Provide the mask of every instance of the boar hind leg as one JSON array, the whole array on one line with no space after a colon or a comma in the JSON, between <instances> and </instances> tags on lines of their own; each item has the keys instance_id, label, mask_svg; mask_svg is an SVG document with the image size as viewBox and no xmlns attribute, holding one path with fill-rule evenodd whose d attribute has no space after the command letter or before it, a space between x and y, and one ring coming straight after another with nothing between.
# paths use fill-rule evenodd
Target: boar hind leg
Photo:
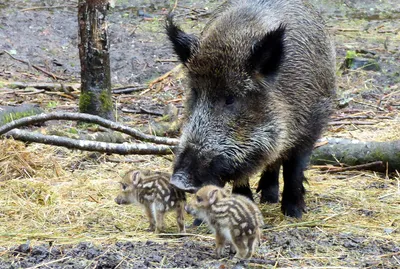
<instances>
[{"instance_id":1,"label":"boar hind leg","mask_svg":"<svg viewBox=\"0 0 400 269\"><path fill-rule=\"evenodd\" d=\"M257 190L257 193L261 191L260 203L278 203L279 201L279 173L281 164L279 160L277 162L266 167L260 179Z\"/></svg>"},{"instance_id":2,"label":"boar hind leg","mask_svg":"<svg viewBox=\"0 0 400 269\"><path fill-rule=\"evenodd\" d=\"M246 177L245 179L234 181L233 184L232 193L237 194L243 195L243 196L247 197L253 201L253 197L249 182L249 178Z\"/></svg>"},{"instance_id":3,"label":"boar hind leg","mask_svg":"<svg viewBox=\"0 0 400 269\"><path fill-rule=\"evenodd\" d=\"M303 181L305 181L304 172L308 162L310 154L301 153L297 152L288 159L283 162L283 171L284 185L282 201L282 211L285 215L298 218L302 218L302 214L305 209L305 204L304 199L305 189L303 185Z\"/></svg>"}]
</instances>

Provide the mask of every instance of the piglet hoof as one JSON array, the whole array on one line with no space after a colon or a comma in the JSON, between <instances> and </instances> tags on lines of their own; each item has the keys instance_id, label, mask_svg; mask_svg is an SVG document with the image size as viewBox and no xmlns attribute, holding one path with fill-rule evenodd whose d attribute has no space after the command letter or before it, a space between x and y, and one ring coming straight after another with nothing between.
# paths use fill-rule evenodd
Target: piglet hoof
<instances>
[{"instance_id":1,"label":"piglet hoof","mask_svg":"<svg viewBox=\"0 0 400 269\"><path fill-rule=\"evenodd\" d=\"M243 259L239 257L237 256L239 255L236 255L230 260L236 265L232 268L238 269L237 268L243 269L246 268L242 266L245 264L243 263Z\"/></svg>"},{"instance_id":2,"label":"piglet hoof","mask_svg":"<svg viewBox=\"0 0 400 269\"><path fill-rule=\"evenodd\" d=\"M155 231L153 232L157 234L163 233L163 228L162 227L160 228L161 227L156 227Z\"/></svg>"},{"instance_id":3,"label":"piglet hoof","mask_svg":"<svg viewBox=\"0 0 400 269\"><path fill-rule=\"evenodd\" d=\"M196 227L200 226L203 222L203 220L201 219L197 218L193 221L192 226L192 227Z\"/></svg>"},{"instance_id":4,"label":"piglet hoof","mask_svg":"<svg viewBox=\"0 0 400 269\"><path fill-rule=\"evenodd\" d=\"M155 230L155 226L154 225L150 225L145 231L150 232L154 232Z\"/></svg>"},{"instance_id":5,"label":"piglet hoof","mask_svg":"<svg viewBox=\"0 0 400 269\"><path fill-rule=\"evenodd\" d=\"M231 244L229 249L229 253L232 254L236 254L236 250L234 246Z\"/></svg>"}]
</instances>

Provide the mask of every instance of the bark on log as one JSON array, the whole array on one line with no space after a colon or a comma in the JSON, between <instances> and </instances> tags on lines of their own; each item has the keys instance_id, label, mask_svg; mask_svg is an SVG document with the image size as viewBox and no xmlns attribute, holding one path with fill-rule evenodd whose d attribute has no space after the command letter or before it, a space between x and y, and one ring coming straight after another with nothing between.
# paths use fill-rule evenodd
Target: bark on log
<instances>
[{"instance_id":1,"label":"bark on log","mask_svg":"<svg viewBox=\"0 0 400 269\"><path fill-rule=\"evenodd\" d=\"M60 91L67 92L69 93L77 90L81 87L79 83L59 83L37 82L22 82L4 81L0 81L0 84L4 85L5 87L12 88L20 88L18 89L30 88L43 89L49 91Z\"/></svg>"},{"instance_id":2,"label":"bark on log","mask_svg":"<svg viewBox=\"0 0 400 269\"><path fill-rule=\"evenodd\" d=\"M310 163L315 165L338 164L338 161L347 166L354 166L369 163L381 161L388 166L382 169L378 169L379 172L386 172L386 168L388 172L400 171L400 140L394 141L382 142L366 141L368 142L347 139L329 138L324 138L328 143L313 150Z\"/></svg>"},{"instance_id":3,"label":"bark on log","mask_svg":"<svg viewBox=\"0 0 400 269\"><path fill-rule=\"evenodd\" d=\"M167 155L173 153L174 148L166 145L156 145L131 143L127 144L122 144L99 142L95 141L79 140L64 137L45 135L24 130L14 129L9 132L4 136L26 142L35 142L39 143L65 147L72 149L100 152L109 154L113 153L123 155L135 154L144 155Z\"/></svg>"},{"instance_id":4,"label":"bark on log","mask_svg":"<svg viewBox=\"0 0 400 269\"><path fill-rule=\"evenodd\" d=\"M81 69L81 92L79 104L80 112L96 115L110 120L114 120L113 109L113 105L111 95L110 63L109 52L109 43L106 17L108 9L108 4L109 0L79 0L78 9L79 33L80 39L79 50Z\"/></svg>"},{"instance_id":5,"label":"bark on log","mask_svg":"<svg viewBox=\"0 0 400 269\"><path fill-rule=\"evenodd\" d=\"M0 126L0 136L8 132L13 129L21 127L39 123L51 120L68 120L81 121L98 124L98 125L117 131L127 134L137 139L144 141L162 144L172 145L176 145L180 142L177 139L164 137L154 136L143 133L135 129L116 122L110 121L94 115L80 113L58 112L43 114L23 118L13 121L2 126Z\"/></svg>"}]
</instances>

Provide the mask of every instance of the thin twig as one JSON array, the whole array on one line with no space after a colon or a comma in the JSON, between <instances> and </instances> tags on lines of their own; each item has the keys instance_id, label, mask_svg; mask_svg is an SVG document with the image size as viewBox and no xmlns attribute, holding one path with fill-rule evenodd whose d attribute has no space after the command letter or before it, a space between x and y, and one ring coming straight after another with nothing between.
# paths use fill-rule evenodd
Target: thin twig
<instances>
[{"instance_id":1,"label":"thin twig","mask_svg":"<svg viewBox=\"0 0 400 269\"><path fill-rule=\"evenodd\" d=\"M181 68L182 64L180 64L176 66L171 70L159 77L155 79L149 83L149 89L146 90L141 93L140 95L142 95L146 93L151 90L152 86L155 84L160 82L164 80L174 72L175 72Z\"/></svg>"},{"instance_id":2,"label":"thin twig","mask_svg":"<svg viewBox=\"0 0 400 269\"><path fill-rule=\"evenodd\" d=\"M139 110L135 110L124 108L121 109L121 111L125 113L140 114L146 114L158 116L163 116L163 113L155 111L148 110L140 107Z\"/></svg>"},{"instance_id":3,"label":"thin twig","mask_svg":"<svg viewBox=\"0 0 400 269\"><path fill-rule=\"evenodd\" d=\"M19 59L15 57L7 51L4 51L4 53L5 53L11 57L13 59L20 62L29 65L27 66L31 66L39 71L40 71L49 76L53 78L54 79L65 80L67 79L56 75L41 68L35 65L31 65L29 62Z\"/></svg>"},{"instance_id":4,"label":"thin twig","mask_svg":"<svg viewBox=\"0 0 400 269\"><path fill-rule=\"evenodd\" d=\"M356 103L366 106L373 107L381 111L385 111L386 110L376 105L366 103L359 101L353 100L354 103Z\"/></svg>"},{"instance_id":5,"label":"thin twig","mask_svg":"<svg viewBox=\"0 0 400 269\"><path fill-rule=\"evenodd\" d=\"M48 265L62 261L67 259L71 259L71 257L69 256L61 258L60 259L54 260L47 262L39 264L36 265L32 267L28 267L27 269L33 269L43 267L47 267L47 265Z\"/></svg>"},{"instance_id":6,"label":"thin twig","mask_svg":"<svg viewBox=\"0 0 400 269\"><path fill-rule=\"evenodd\" d=\"M322 171L327 171L327 173L334 173L358 170L356 171L363 170L369 170L381 172L386 170L386 165L381 161L375 161L377 162L372 162L370 163L352 166L346 167L342 167L338 168L330 166L319 166L318 168Z\"/></svg>"},{"instance_id":7,"label":"thin twig","mask_svg":"<svg viewBox=\"0 0 400 269\"><path fill-rule=\"evenodd\" d=\"M130 93L135 91L139 91L143 90L148 89L148 87L144 85L140 86L134 86L128 85L130 86L124 86L112 89L112 93L117 94L121 94Z\"/></svg>"},{"instance_id":8,"label":"thin twig","mask_svg":"<svg viewBox=\"0 0 400 269\"><path fill-rule=\"evenodd\" d=\"M175 2L173 8L171 9L171 13L175 10L178 4L178 0L175 0Z\"/></svg>"},{"instance_id":9,"label":"thin twig","mask_svg":"<svg viewBox=\"0 0 400 269\"><path fill-rule=\"evenodd\" d=\"M22 12L36 10L47 10L52 9L65 8L69 8L69 7L73 8L77 8L79 6L71 5L60 5L58 6L39 7L32 7L20 10Z\"/></svg>"}]
</instances>

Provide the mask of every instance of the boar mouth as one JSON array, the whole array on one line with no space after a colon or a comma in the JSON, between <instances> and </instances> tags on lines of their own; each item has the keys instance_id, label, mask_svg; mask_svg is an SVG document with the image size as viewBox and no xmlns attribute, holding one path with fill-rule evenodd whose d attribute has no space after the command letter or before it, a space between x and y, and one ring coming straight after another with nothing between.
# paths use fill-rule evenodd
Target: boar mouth
<instances>
[{"instance_id":1,"label":"boar mouth","mask_svg":"<svg viewBox=\"0 0 400 269\"><path fill-rule=\"evenodd\" d=\"M176 173L172 175L170 182L170 184L174 186L176 188L185 191L185 192L194 193L196 192L198 188L194 186L192 185L194 184L189 183L188 180L187 176L181 173Z\"/></svg>"}]
</instances>

